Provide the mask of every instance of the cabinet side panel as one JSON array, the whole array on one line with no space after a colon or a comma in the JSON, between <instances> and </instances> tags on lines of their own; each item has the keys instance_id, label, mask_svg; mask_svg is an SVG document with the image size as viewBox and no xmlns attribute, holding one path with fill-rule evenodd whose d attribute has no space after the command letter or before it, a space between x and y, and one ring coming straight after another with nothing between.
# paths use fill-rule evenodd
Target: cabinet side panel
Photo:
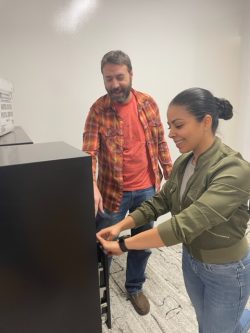
<instances>
[{"instance_id":1,"label":"cabinet side panel","mask_svg":"<svg viewBox=\"0 0 250 333\"><path fill-rule=\"evenodd\" d=\"M84 157L29 164L7 166L0 168L1 189L0 194L0 330L3 333L66 333L101 332L101 320L100 311L95 231L92 175L91 168L91 157Z\"/></svg>"}]
</instances>

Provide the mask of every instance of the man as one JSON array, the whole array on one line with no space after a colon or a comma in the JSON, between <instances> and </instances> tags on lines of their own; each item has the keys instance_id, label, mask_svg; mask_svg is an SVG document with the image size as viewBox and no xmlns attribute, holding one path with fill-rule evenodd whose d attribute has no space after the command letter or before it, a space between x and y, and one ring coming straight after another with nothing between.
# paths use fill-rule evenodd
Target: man
<instances>
[{"instance_id":1,"label":"man","mask_svg":"<svg viewBox=\"0 0 250 333\"><path fill-rule=\"evenodd\" d=\"M101 63L101 70L107 94L99 98L92 106L87 117L83 137L83 150L92 155L95 209L97 214L96 221L98 230L122 220L128 212L132 212L144 201L150 198L160 187L163 172L165 179L167 179L172 169L172 164L167 144L164 137L164 130L161 121L158 108L154 100L148 95L137 91L132 88L132 80L133 74L130 58L123 52L118 50L109 52L103 56ZM126 280L125 286L129 299L137 312L141 315L147 314L150 309L149 301L143 293L142 288L145 278L145 270L151 251L145 250L141 251L128 251L127 261ZM131 236L153 227L153 223L131 230ZM157 162L161 163L162 171ZM98 177L97 174L97 162L98 164Z\"/></svg>"}]
</instances>

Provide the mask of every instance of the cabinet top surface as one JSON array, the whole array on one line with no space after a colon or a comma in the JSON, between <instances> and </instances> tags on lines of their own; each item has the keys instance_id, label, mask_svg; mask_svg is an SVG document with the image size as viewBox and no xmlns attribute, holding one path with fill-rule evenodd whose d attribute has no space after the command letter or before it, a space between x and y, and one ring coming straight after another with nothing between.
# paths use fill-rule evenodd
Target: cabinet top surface
<instances>
[{"instance_id":1,"label":"cabinet top surface","mask_svg":"<svg viewBox=\"0 0 250 333\"><path fill-rule=\"evenodd\" d=\"M49 142L51 143L46 143L28 144L20 145L0 146L0 167L11 165L34 163L57 160L77 158L92 158L88 154L63 142Z\"/></svg>"}]
</instances>

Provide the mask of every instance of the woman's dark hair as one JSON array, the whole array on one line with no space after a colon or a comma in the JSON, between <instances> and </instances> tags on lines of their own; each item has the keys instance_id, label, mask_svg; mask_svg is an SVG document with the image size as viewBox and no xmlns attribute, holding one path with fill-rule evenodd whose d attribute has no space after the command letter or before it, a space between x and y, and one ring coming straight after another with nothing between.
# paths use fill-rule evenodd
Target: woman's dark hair
<instances>
[{"instance_id":1,"label":"woman's dark hair","mask_svg":"<svg viewBox=\"0 0 250 333\"><path fill-rule=\"evenodd\" d=\"M132 70L131 60L130 60L129 56L122 51L120 50L113 50L111 51L110 51L104 55L101 61L101 71L103 74L103 68L106 64L110 64L125 65L127 66L129 72L133 71Z\"/></svg>"},{"instance_id":2,"label":"woman's dark hair","mask_svg":"<svg viewBox=\"0 0 250 333\"><path fill-rule=\"evenodd\" d=\"M219 118L226 120L231 119L233 115L233 108L231 104L228 100L221 98L214 97L212 93L205 89L194 87L196 88L191 88L183 91L174 97L170 104L171 105L176 105L185 106L189 112L193 114L199 123L208 113L212 118L212 130L215 134L218 126L218 122Z\"/></svg>"}]
</instances>

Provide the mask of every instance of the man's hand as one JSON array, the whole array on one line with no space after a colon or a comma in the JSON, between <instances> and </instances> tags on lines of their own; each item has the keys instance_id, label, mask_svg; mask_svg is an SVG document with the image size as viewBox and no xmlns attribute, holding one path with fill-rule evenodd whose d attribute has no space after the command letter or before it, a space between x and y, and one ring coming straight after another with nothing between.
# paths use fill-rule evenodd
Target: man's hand
<instances>
[{"instance_id":1,"label":"man's hand","mask_svg":"<svg viewBox=\"0 0 250 333\"><path fill-rule=\"evenodd\" d=\"M104 213L103 204L103 200L100 192L95 181L93 181L94 196L95 212L95 217L98 211L101 211L99 212Z\"/></svg>"}]
</instances>

